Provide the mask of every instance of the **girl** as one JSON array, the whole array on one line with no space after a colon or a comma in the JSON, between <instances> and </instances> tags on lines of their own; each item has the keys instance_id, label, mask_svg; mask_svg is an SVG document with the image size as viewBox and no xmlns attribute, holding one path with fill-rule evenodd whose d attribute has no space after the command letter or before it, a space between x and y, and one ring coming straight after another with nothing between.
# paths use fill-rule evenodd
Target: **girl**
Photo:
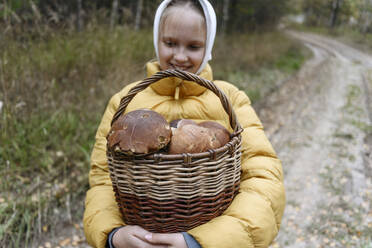
<instances>
[{"instance_id":1,"label":"girl","mask_svg":"<svg viewBox=\"0 0 372 248\"><path fill-rule=\"evenodd\" d=\"M158 234L149 232L138 226L125 225L116 203L109 175L106 154L106 137L109 131L112 118L118 107L120 100L137 82L129 85L112 97L104 114L96 135L96 141L91 158L90 183L91 187L87 193L84 217L84 228L87 240L93 247L190 247L216 248L261 247L268 247L278 232L285 203L285 197L281 164L264 133L262 125L251 106L246 94L227 82L214 80L214 82L229 98L239 122L244 129L242 136L242 169L240 190L227 210L220 216L185 233ZM148 77L161 70L178 69L195 73L208 80L213 80L211 68L207 62L211 59L211 53L216 31L216 18L213 8L207 0L165 0L159 6L155 16L154 27L154 45L158 61L147 63ZM153 84L135 96L127 107L126 112L141 108L149 108L161 114L169 121L181 118L193 119L197 121L206 120L217 121L229 129L229 120L218 98L215 94L194 82L186 81L176 78L165 78Z\"/></svg>"}]
</instances>

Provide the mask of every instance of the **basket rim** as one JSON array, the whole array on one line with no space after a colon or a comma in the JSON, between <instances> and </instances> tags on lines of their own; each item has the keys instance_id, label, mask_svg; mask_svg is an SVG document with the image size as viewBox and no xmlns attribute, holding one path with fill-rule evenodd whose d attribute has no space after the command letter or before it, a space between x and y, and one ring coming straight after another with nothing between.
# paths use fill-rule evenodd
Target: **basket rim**
<instances>
[{"instance_id":1,"label":"basket rim","mask_svg":"<svg viewBox=\"0 0 372 248\"><path fill-rule=\"evenodd\" d=\"M179 70L172 70L168 70L160 71L144 79L133 87L129 91L126 95L121 98L120 104L116 112L113 117L111 122L111 126L125 111L130 101L134 98L136 94L142 91L152 84L164 78L171 77L177 77L183 80L190 81L194 82L210 90L217 95L220 99L222 105L229 118L230 125L233 130L233 132L231 136L235 136L241 133L243 130L237 119L236 115L229 100L221 89L211 81L203 78L193 73L185 71Z\"/></svg>"},{"instance_id":2,"label":"basket rim","mask_svg":"<svg viewBox=\"0 0 372 248\"><path fill-rule=\"evenodd\" d=\"M241 138L240 133L234 137L227 143L225 145L215 149L209 149L208 151L199 153L190 153L170 154L158 152L153 153L149 154L133 154L129 155L121 151L115 151L107 146L107 152L111 153L113 156L117 155L134 159L138 159L153 160L158 163L164 160L169 161L182 160L186 163L191 163L193 159L200 159L208 157L216 158L220 154L228 152L230 153L234 152L234 147L239 144Z\"/></svg>"}]
</instances>

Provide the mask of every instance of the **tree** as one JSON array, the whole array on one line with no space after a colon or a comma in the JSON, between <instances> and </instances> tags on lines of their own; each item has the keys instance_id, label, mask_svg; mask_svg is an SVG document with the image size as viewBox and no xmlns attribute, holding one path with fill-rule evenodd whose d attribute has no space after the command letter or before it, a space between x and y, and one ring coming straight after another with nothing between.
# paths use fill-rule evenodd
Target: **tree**
<instances>
[{"instance_id":1,"label":"tree","mask_svg":"<svg viewBox=\"0 0 372 248\"><path fill-rule=\"evenodd\" d=\"M289 0L278 0L274 1L270 0L231 0L229 16L230 30L263 30L273 28L275 28L281 17L286 14L289 10Z\"/></svg>"},{"instance_id":2,"label":"tree","mask_svg":"<svg viewBox=\"0 0 372 248\"><path fill-rule=\"evenodd\" d=\"M223 11L223 15L222 28L221 28L223 33L226 33L228 23L229 19L229 13L230 1L228 0L224 0Z\"/></svg>"},{"instance_id":3,"label":"tree","mask_svg":"<svg viewBox=\"0 0 372 248\"><path fill-rule=\"evenodd\" d=\"M135 23L135 30L139 30L141 22L142 11L143 9L143 0L138 0L137 8L136 12Z\"/></svg>"},{"instance_id":4,"label":"tree","mask_svg":"<svg viewBox=\"0 0 372 248\"><path fill-rule=\"evenodd\" d=\"M360 5L359 10L360 8L360 14L358 24L359 22L359 28L361 32L365 34L368 32L372 32L372 0L364 0Z\"/></svg>"},{"instance_id":5,"label":"tree","mask_svg":"<svg viewBox=\"0 0 372 248\"><path fill-rule=\"evenodd\" d=\"M80 32L82 29L82 13L81 15L82 11L82 0L77 0L77 30Z\"/></svg>"},{"instance_id":6,"label":"tree","mask_svg":"<svg viewBox=\"0 0 372 248\"><path fill-rule=\"evenodd\" d=\"M332 5L332 12L331 14L330 25L332 29L336 24L337 18L339 13L340 7L342 3L342 0L333 0Z\"/></svg>"},{"instance_id":7,"label":"tree","mask_svg":"<svg viewBox=\"0 0 372 248\"><path fill-rule=\"evenodd\" d=\"M112 8L111 12L110 23L110 28L113 28L116 23L117 17L118 4L118 0L113 0Z\"/></svg>"}]
</instances>

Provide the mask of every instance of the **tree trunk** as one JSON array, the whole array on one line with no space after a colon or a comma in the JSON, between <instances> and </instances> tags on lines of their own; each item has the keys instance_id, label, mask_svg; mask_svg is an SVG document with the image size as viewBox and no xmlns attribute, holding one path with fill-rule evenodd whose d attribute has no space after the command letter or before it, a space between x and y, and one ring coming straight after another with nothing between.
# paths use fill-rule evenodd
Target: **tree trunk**
<instances>
[{"instance_id":1,"label":"tree trunk","mask_svg":"<svg viewBox=\"0 0 372 248\"><path fill-rule=\"evenodd\" d=\"M32 8L33 13L35 18L38 23L41 21L42 17L40 12L38 8L32 0L30 0L31 10Z\"/></svg>"},{"instance_id":2,"label":"tree trunk","mask_svg":"<svg viewBox=\"0 0 372 248\"><path fill-rule=\"evenodd\" d=\"M139 30L140 26L142 13L143 5L143 0L138 0L137 8L136 12L135 23L135 30Z\"/></svg>"},{"instance_id":3,"label":"tree trunk","mask_svg":"<svg viewBox=\"0 0 372 248\"><path fill-rule=\"evenodd\" d=\"M8 24L8 17L7 12L8 14L7 5L7 1L5 0L3 0L3 20L5 24Z\"/></svg>"},{"instance_id":4,"label":"tree trunk","mask_svg":"<svg viewBox=\"0 0 372 248\"><path fill-rule=\"evenodd\" d=\"M360 16L360 30L365 36L367 33L372 27L370 27L372 23L372 15L370 11L368 11L372 9L372 1L365 0L364 2L364 6L362 8L362 12Z\"/></svg>"},{"instance_id":5,"label":"tree trunk","mask_svg":"<svg viewBox=\"0 0 372 248\"><path fill-rule=\"evenodd\" d=\"M237 15L237 4L238 0L231 0L230 14L233 18L231 21L230 19L229 27L233 29L237 28L236 27L236 21L234 19Z\"/></svg>"},{"instance_id":6,"label":"tree trunk","mask_svg":"<svg viewBox=\"0 0 372 248\"><path fill-rule=\"evenodd\" d=\"M82 29L82 0L77 0L77 30L79 33Z\"/></svg>"},{"instance_id":7,"label":"tree trunk","mask_svg":"<svg viewBox=\"0 0 372 248\"><path fill-rule=\"evenodd\" d=\"M118 2L118 0L114 0L112 6L111 14L110 23L110 27L111 29L116 25L117 19Z\"/></svg>"},{"instance_id":8,"label":"tree trunk","mask_svg":"<svg viewBox=\"0 0 372 248\"><path fill-rule=\"evenodd\" d=\"M226 33L229 19L229 7L230 1L228 0L224 0L223 11L223 17L222 28L221 26L223 34L225 34Z\"/></svg>"},{"instance_id":9,"label":"tree trunk","mask_svg":"<svg viewBox=\"0 0 372 248\"><path fill-rule=\"evenodd\" d=\"M330 27L333 28L336 24L339 11L340 7L342 3L342 0L333 0L332 6L332 10L330 23Z\"/></svg>"}]
</instances>

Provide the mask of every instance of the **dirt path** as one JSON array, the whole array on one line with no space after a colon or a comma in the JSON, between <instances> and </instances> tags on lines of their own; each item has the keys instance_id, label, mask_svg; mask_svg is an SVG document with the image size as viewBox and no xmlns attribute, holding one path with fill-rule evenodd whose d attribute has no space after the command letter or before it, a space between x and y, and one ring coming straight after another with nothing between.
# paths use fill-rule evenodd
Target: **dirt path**
<instances>
[{"instance_id":1,"label":"dirt path","mask_svg":"<svg viewBox=\"0 0 372 248\"><path fill-rule=\"evenodd\" d=\"M303 33L289 32L291 36L304 42L312 51L314 55L304 66L299 73L269 97L258 113L277 152L283 163L287 196L287 203L280 233L272 247L372 247L372 104L372 57L328 38Z\"/></svg>"}]
</instances>

